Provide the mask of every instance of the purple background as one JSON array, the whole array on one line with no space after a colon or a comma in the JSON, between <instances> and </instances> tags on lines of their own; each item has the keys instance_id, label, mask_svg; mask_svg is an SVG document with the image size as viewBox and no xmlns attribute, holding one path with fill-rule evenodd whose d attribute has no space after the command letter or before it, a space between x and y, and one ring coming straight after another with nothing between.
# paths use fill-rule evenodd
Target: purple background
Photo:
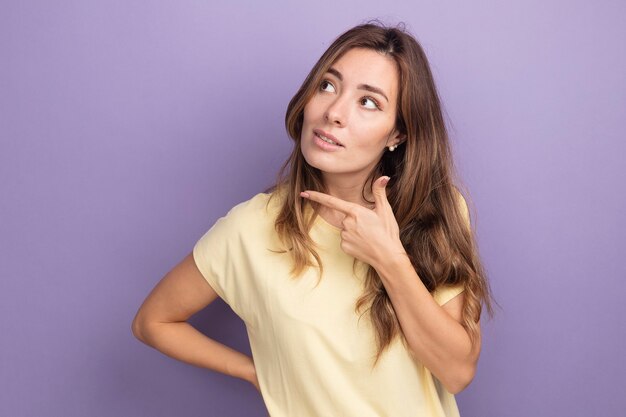
<instances>
[{"instance_id":1,"label":"purple background","mask_svg":"<svg viewBox=\"0 0 626 417\"><path fill-rule=\"evenodd\" d=\"M626 207L625 189L626 9L624 2L540 1L457 3L410 1L385 4L371 0L355 2L317 1L302 5L285 2L237 4L223 2L115 1L1 2L0 19L0 416L263 416L263 401L249 383L176 361L138 342L129 328L137 308L157 281L189 252L197 239L233 205L249 198L270 184L291 146L283 127L286 105L316 60L337 35L350 27L376 16L389 24L404 21L427 51L445 107L459 170L470 190L479 246L500 308L494 321L484 321L483 349L476 379L457 397L463 417L592 416L621 415L626 407L624 394L626 324L624 319ZM249 354L244 325L220 299L193 318L193 323L208 335Z\"/></svg>"}]
</instances>

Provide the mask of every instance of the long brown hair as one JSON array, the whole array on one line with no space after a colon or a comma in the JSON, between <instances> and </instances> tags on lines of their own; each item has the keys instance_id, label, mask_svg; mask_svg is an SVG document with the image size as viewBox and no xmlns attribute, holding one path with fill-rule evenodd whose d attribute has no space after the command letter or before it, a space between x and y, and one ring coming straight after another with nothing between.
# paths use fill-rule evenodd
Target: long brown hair
<instances>
[{"instance_id":1,"label":"long brown hair","mask_svg":"<svg viewBox=\"0 0 626 417\"><path fill-rule=\"evenodd\" d=\"M385 152L365 183L362 194L365 199L365 187L381 175L386 175L391 178L386 188L389 200L400 229L400 239L421 281L431 293L440 286L462 284L465 289L462 324L475 344L479 335L478 321L484 304L493 317L490 290L474 238L467 203L460 190L437 90L424 52L415 38L406 31L403 24L388 28L376 20L352 28L338 37L322 55L288 105L285 120L287 132L295 144L292 152L279 171L274 185L265 191L272 191L272 198L279 189L284 197L275 224L276 231L293 256L292 278L298 277L307 266L312 266L310 255L315 258L321 276L323 272L322 262L308 233L319 211L319 203L299 197L300 192L307 189L326 192L320 171L306 162L301 151L301 141L304 107L317 90L323 76L335 61L351 48L369 48L393 59L397 64L399 79L396 126L399 132L406 135L406 140L393 152ZM366 306L375 332L377 352L374 364L398 334L407 345L392 304L381 280L375 269L369 266L365 280L365 290L354 307L357 314ZM306 216L306 204L311 204L312 216Z\"/></svg>"}]
</instances>

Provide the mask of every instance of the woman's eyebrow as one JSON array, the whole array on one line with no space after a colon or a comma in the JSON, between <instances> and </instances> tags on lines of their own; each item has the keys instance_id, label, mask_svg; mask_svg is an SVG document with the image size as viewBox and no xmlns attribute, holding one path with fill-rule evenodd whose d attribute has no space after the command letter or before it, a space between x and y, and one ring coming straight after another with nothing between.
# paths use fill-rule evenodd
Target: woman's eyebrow
<instances>
[{"instance_id":1,"label":"woman's eyebrow","mask_svg":"<svg viewBox=\"0 0 626 417\"><path fill-rule=\"evenodd\" d=\"M371 85L365 84L361 84L356 87L359 89L367 90L368 91L379 94L382 96L389 102L388 98L380 88ZM336 76L340 81L343 81L343 77L341 73L336 69L332 67L330 68L329 68L327 72L332 74Z\"/></svg>"}]
</instances>

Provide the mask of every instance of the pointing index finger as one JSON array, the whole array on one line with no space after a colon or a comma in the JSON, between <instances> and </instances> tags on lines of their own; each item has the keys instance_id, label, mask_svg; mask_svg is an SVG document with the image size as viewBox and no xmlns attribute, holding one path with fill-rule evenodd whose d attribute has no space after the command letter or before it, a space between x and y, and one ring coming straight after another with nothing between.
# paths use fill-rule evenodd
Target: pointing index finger
<instances>
[{"instance_id":1,"label":"pointing index finger","mask_svg":"<svg viewBox=\"0 0 626 417\"><path fill-rule=\"evenodd\" d=\"M355 204L324 193L313 191L308 190L301 193L301 196L317 202L325 206L342 212L347 215L351 212L353 207Z\"/></svg>"}]
</instances>

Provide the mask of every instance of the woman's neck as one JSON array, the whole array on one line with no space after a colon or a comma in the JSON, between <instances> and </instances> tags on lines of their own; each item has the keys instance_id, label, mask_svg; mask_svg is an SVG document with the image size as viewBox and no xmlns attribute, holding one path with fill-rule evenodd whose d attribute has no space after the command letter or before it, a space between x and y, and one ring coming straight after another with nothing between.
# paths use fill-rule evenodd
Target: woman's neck
<instances>
[{"instance_id":1,"label":"woman's neck","mask_svg":"<svg viewBox=\"0 0 626 417\"><path fill-rule=\"evenodd\" d=\"M325 183L327 191L326 193L332 196L348 202L354 203L369 208L373 208L373 196L370 191L370 186L369 182L364 188L364 180L359 181L354 179L325 178ZM341 222L345 216L342 212L321 205L319 214L323 217L322 218L331 224L341 228ZM364 193L369 202L363 198L362 193Z\"/></svg>"},{"instance_id":2,"label":"woman's neck","mask_svg":"<svg viewBox=\"0 0 626 417\"><path fill-rule=\"evenodd\" d=\"M369 203L362 198L362 193L365 193L366 198L371 201L374 199L370 192L371 184L366 184L367 176L365 175L358 175L334 174L322 173L322 178L327 189L327 193L342 200L362 205L368 205Z\"/></svg>"}]
</instances>

